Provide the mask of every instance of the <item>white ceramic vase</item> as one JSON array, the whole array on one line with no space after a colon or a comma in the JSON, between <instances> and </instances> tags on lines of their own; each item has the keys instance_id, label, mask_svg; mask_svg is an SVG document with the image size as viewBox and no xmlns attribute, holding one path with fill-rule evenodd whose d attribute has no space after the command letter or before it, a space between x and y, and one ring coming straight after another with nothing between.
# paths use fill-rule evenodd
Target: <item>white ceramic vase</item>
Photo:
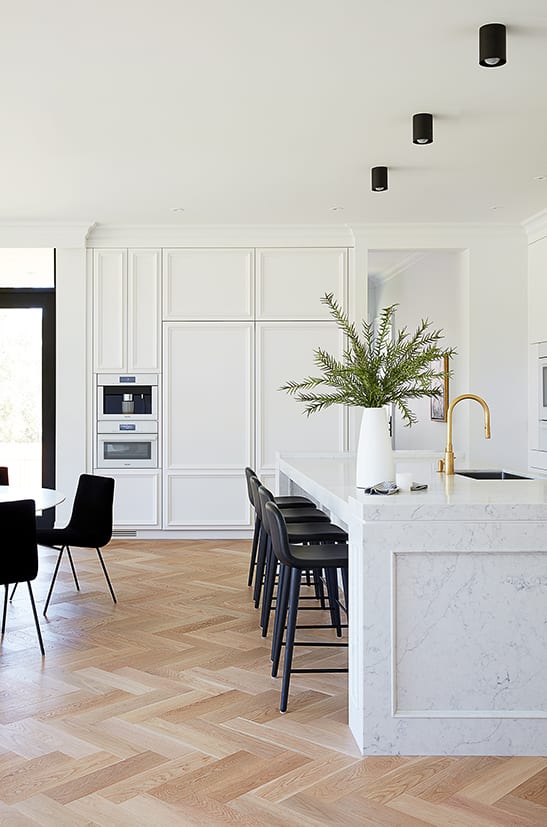
<instances>
[{"instance_id":1,"label":"white ceramic vase","mask_svg":"<svg viewBox=\"0 0 547 827\"><path fill-rule=\"evenodd\" d=\"M388 425L386 408L363 408L356 463L356 487L361 488L366 488L384 481L393 481L395 477L395 470L393 452Z\"/></svg>"}]
</instances>

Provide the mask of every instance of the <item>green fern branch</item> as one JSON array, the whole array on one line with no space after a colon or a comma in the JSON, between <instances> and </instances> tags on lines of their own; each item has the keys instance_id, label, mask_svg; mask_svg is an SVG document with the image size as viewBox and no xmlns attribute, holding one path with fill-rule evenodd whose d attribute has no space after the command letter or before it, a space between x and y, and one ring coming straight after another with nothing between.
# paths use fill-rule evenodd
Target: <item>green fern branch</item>
<instances>
[{"instance_id":1,"label":"green fern branch","mask_svg":"<svg viewBox=\"0 0 547 827\"><path fill-rule=\"evenodd\" d=\"M405 327L393 333L393 321L397 303L381 310L377 327L371 322L363 321L360 333L331 292L321 298L347 341L341 360L319 347L314 352L314 361L321 375L307 377L299 382L290 380L280 388L304 404L307 416L336 404L365 407L380 407L393 403L400 411L405 425L410 426L416 421L416 416L407 404L408 400L440 396L445 373L434 364L444 356L452 357L456 352L454 348L443 348L440 343L443 338L443 330L432 330L430 320L422 319L412 335Z\"/></svg>"}]
</instances>

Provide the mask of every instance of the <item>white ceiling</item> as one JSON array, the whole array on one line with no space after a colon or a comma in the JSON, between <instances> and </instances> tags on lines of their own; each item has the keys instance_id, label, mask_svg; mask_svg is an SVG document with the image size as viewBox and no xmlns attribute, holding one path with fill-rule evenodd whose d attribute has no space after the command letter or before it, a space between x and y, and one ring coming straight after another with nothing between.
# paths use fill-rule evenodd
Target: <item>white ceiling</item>
<instances>
[{"instance_id":1,"label":"white ceiling","mask_svg":"<svg viewBox=\"0 0 547 827\"><path fill-rule=\"evenodd\" d=\"M73 0L21 0L3 6L0 30L0 75L2 79L1 178L0 220L73 221L144 224L350 224L356 222L440 221L519 222L547 208L547 181L533 181L534 176L547 175L547 0L334 0L97 0L85 3ZM496 21L508 26L508 63L503 67L488 70L477 65L477 31L480 24ZM434 113L434 144L416 147L411 141L411 115L421 111ZM389 192L370 192L370 166L390 167Z\"/></svg>"}]
</instances>

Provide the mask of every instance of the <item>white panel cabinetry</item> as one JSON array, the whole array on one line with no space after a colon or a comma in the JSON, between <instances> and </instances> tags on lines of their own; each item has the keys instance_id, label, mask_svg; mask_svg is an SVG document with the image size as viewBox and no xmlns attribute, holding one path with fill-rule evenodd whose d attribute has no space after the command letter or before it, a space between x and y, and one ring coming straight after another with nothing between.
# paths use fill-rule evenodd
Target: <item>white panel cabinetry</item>
<instances>
[{"instance_id":1,"label":"white panel cabinetry","mask_svg":"<svg viewBox=\"0 0 547 827\"><path fill-rule=\"evenodd\" d=\"M164 466L166 493L164 511L164 526L171 527L204 525L249 526L249 517L245 490L244 467L251 463L253 439L253 324L248 322L170 322L164 325Z\"/></svg>"},{"instance_id":2,"label":"white panel cabinetry","mask_svg":"<svg viewBox=\"0 0 547 827\"><path fill-rule=\"evenodd\" d=\"M252 319L254 311L253 278L253 249L164 249L163 320L181 320L204 319L221 320Z\"/></svg>"},{"instance_id":3,"label":"white panel cabinetry","mask_svg":"<svg viewBox=\"0 0 547 827\"><path fill-rule=\"evenodd\" d=\"M94 371L103 373L141 372L158 373L161 367L160 348L161 315L160 311L161 287L161 250L147 249L132 250L118 249L93 250L93 297Z\"/></svg>"},{"instance_id":4,"label":"white panel cabinetry","mask_svg":"<svg viewBox=\"0 0 547 827\"><path fill-rule=\"evenodd\" d=\"M346 293L347 250L335 248L296 248L294 249L260 249L256 251L257 273L257 319L264 320L282 319L289 320L324 320L331 319L328 310L321 302L321 297L326 293L333 292L340 303L345 304Z\"/></svg>"},{"instance_id":5,"label":"white panel cabinetry","mask_svg":"<svg viewBox=\"0 0 547 827\"><path fill-rule=\"evenodd\" d=\"M335 406L306 417L303 405L279 388L289 380L299 380L318 373L313 361L313 352L318 346L335 355L340 355L343 345L343 339L334 323L322 322L292 323L262 322L257 325L257 463L261 474L275 467L276 452L337 452L345 449L346 411L342 406Z\"/></svg>"},{"instance_id":6,"label":"white panel cabinetry","mask_svg":"<svg viewBox=\"0 0 547 827\"><path fill-rule=\"evenodd\" d=\"M99 469L94 472L98 475L113 477L115 482L113 520L114 528L133 528L137 527L150 530L159 528L161 524L160 500L161 480L160 471L136 470L111 470Z\"/></svg>"}]
</instances>

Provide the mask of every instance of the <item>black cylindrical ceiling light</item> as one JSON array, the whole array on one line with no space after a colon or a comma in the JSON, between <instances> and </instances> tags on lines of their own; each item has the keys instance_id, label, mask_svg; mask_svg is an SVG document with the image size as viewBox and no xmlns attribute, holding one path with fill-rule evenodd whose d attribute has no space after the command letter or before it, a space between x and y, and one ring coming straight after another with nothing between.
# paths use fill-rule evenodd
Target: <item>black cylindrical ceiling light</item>
<instances>
[{"instance_id":1,"label":"black cylindrical ceiling light","mask_svg":"<svg viewBox=\"0 0 547 827\"><path fill-rule=\"evenodd\" d=\"M487 67L497 67L506 64L506 28L504 24L498 23L483 24L479 29L479 65Z\"/></svg>"},{"instance_id":2,"label":"black cylindrical ceiling light","mask_svg":"<svg viewBox=\"0 0 547 827\"><path fill-rule=\"evenodd\" d=\"M372 168L371 169L371 187L372 191L377 192L386 191L388 188L388 168L385 166L377 166Z\"/></svg>"},{"instance_id":3,"label":"black cylindrical ceiling light","mask_svg":"<svg viewBox=\"0 0 547 827\"><path fill-rule=\"evenodd\" d=\"M433 116L429 113L418 113L413 115L412 128L413 126L413 143L423 145L433 143Z\"/></svg>"}]
</instances>

